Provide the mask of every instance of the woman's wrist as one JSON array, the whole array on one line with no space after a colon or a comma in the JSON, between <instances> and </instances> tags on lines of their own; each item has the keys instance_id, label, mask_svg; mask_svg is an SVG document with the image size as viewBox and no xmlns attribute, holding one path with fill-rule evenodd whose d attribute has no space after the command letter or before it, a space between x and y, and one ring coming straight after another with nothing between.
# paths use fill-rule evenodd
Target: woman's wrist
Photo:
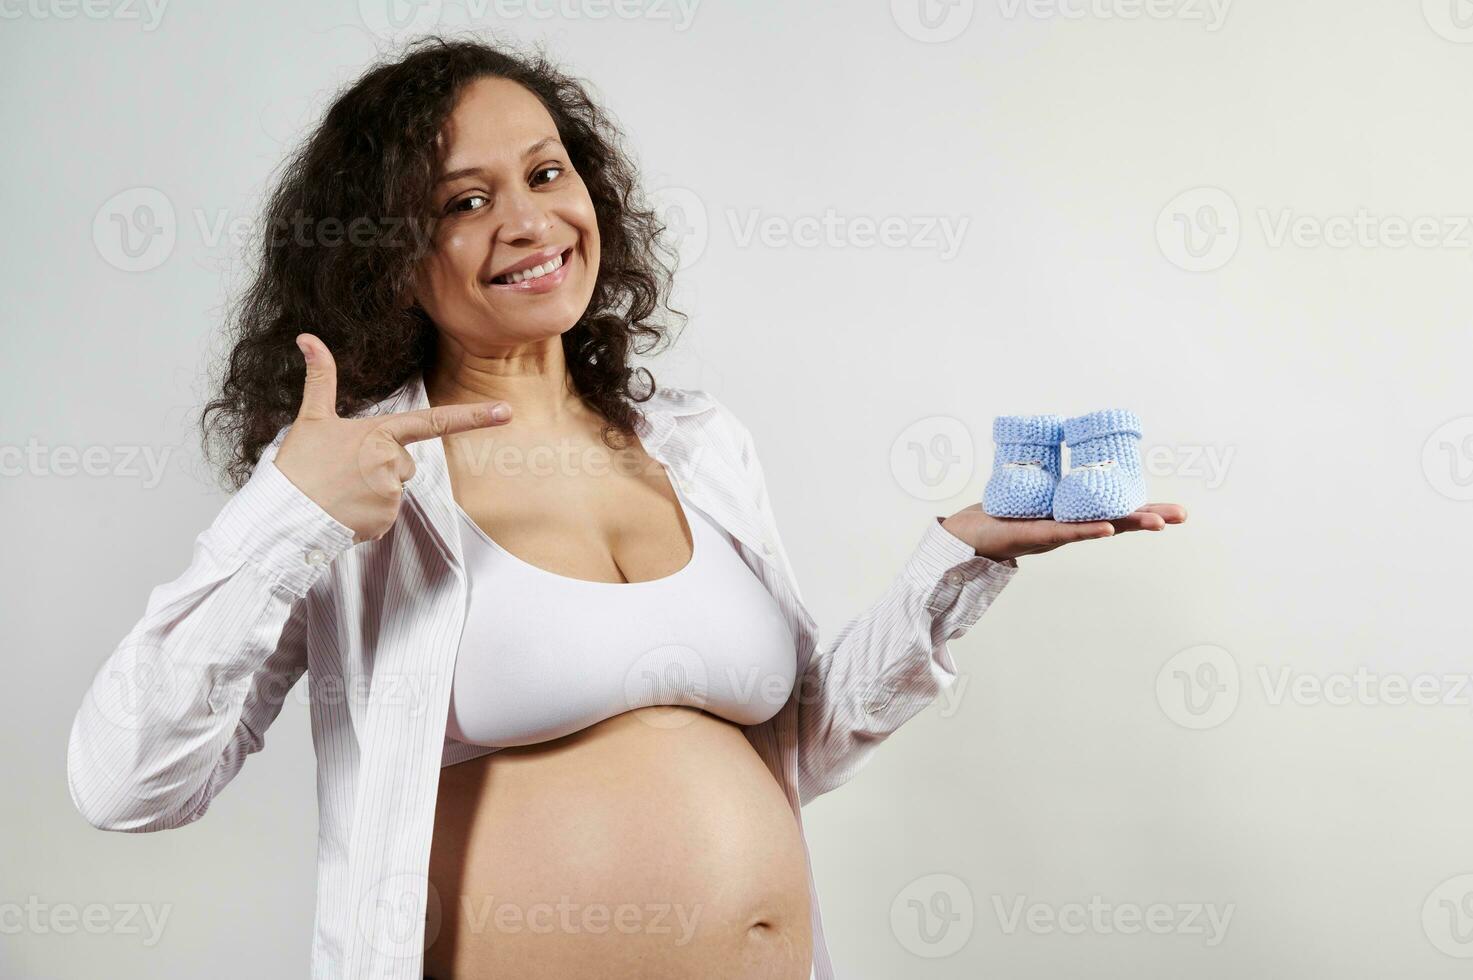
<instances>
[{"instance_id":1,"label":"woman's wrist","mask_svg":"<svg viewBox=\"0 0 1473 980\"><path fill-rule=\"evenodd\" d=\"M960 532L951 518L943 518L938 515L937 519L943 529L964 543L971 547L964 536ZM975 547L973 551L974 556L981 557L985 557L976 552Z\"/></svg>"}]
</instances>

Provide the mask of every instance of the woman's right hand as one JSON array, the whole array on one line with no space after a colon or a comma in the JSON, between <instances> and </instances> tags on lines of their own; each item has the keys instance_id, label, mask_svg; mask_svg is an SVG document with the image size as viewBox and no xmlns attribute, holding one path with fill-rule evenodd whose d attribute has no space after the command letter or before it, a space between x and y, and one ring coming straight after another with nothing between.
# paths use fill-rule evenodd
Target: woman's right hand
<instances>
[{"instance_id":1,"label":"woman's right hand","mask_svg":"<svg viewBox=\"0 0 1473 980\"><path fill-rule=\"evenodd\" d=\"M381 538L397 519L402 499L402 484L414 475L416 465L404 446L410 442L503 423L511 419L511 407L504 402L446 405L421 410L359 419L342 419L336 415L336 371L333 357L323 342L312 334L300 334L296 339L306 361L306 376L299 414L289 429L275 459L275 465L294 484L336 520L354 532L354 543Z\"/></svg>"}]
</instances>

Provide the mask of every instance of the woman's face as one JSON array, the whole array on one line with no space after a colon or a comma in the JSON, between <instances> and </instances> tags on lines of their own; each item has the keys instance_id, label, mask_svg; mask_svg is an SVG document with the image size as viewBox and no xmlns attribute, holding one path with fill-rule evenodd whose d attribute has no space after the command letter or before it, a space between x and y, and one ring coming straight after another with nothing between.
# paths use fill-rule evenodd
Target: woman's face
<instances>
[{"instance_id":1,"label":"woman's face","mask_svg":"<svg viewBox=\"0 0 1473 980\"><path fill-rule=\"evenodd\" d=\"M586 186L572 166L551 117L537 97L517 83L499 78L484 78L468 84L445 127L446 150L441 178L432 195L436 223L432 249L417 269L416 298L440 331L472 355L558 336L576 324L591 301L599 265L600 247L595 210ZM540 277L513 283L507 274L533 264L549 268L561 261L563 266Z\"/></svg>"}]
</instances>

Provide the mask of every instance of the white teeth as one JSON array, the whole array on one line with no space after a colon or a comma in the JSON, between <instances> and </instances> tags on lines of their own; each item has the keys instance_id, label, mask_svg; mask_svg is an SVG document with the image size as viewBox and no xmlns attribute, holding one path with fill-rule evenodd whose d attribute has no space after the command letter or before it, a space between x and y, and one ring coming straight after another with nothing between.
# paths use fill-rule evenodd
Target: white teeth
<instances>
[{"instance_id":1,"label":"white teeth","mask_svg":"<svg viewBox=\"0 0 1473 980\"><path fill-rule=\"evenodd\" d=\"M532 268L500 277L495 281L507 284L513 284L540 277L555 271L563 265L563 259L561 253L549 261Z\"/></svg>"}]
</instances>

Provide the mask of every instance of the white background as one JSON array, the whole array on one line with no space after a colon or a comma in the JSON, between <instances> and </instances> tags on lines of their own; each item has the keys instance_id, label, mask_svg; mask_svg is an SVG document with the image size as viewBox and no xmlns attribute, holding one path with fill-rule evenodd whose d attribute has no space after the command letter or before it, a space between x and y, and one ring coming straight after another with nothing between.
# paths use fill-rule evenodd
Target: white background
<instances>
[{"instance_id":1,"label":"white background","mask_svg":"<svg viewBox=\"0 0 1473 980\"><path fill-rule=\"evenodd\" d=\"M660 382L708 389L742 417L758 438L783 536L825 638L880 594L930 519L977 501L990 469L993 415L1128 406L1143 416L1152 498L1185 503L1190 523L1032 559L954 654L963 671L956 688L901 730L856 780L804 810L832 952L844 978L1465 977L1473 943L1473 728L1468 583L1473 461L1469 87L1473 79L1473 11L1464 0L1218 0L935 3L924 28L916 2L701 3L692 12L643 0L620 5L570 4L548 19L511 4L429 5L416 26L475 27L547 42L621 120L649 187L680 207L691 228L676 304L693 317L673 352L651 363ZM336 92L394 40L376 3L174 3L163 7L0 1L0 132L4 133L0 454L5 539L0 591L9 682L1 687L0 975L32 977L304 977L312 925L315 839L312 754L302 685L254 758L200 824L161 835L102 834L75 814L64 784L66 732L91 675L138 615L152 586L176 576L224 498L199 459L194 425L225 304L243 282L242 253L228 227L250 224L276 167ZM169 915L156 944L142 918L91 934L61 917L95 903ZM148 218L168 232L130 258L114 222ZM1169 932L1126 931L1156 903L1170 906ZM87 476L54 451L102 446ZM831 212L835 237L813 243L804 230ZM873 245L863 225L889 221L899 237ZM1205 907L1232 917L1214 936Z\"/></svg>"}]
</instances>

